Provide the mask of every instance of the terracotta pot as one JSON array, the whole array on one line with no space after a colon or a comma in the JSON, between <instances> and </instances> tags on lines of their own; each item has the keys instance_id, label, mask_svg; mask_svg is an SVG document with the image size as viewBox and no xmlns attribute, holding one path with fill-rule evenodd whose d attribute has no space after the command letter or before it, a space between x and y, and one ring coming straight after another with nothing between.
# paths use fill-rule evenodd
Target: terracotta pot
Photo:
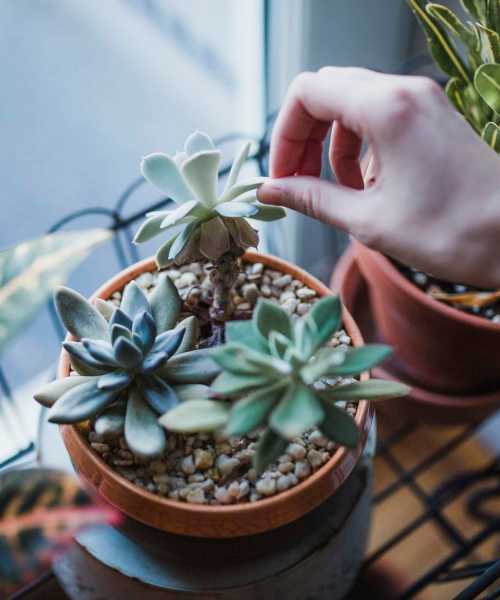
<instances>
[{"instance_id":1,"label":"terracotta pot","mask_svg":"<svg viewBox=\"0 0 500 600\"><path fill-rule=\"evenodd\" d=\"M164 498L140 488L122 477L112 469L92 450L76 426L61 426L62 436L76 471L109 502L127 515L142 523L167 532L198 537L227 538L255 534L273 529L296 520L322 503L338 489L354 468L363 450L372 420L372 413L367 401L361 401L358 406L355 418L362 435L359 447L354 450L339 448L327 463L311 476L292 488L275 496L247 504L224 506L210 506L190 504ZM330 289L304 271L284 261L271 256L248 252L243 256L246 262L260 262L273 269L289 274L317 292L320 297L333 293ZM123 271L99 288L92 297L109 298L114 292L122 289L125 284L143 272L154 271L156 267L153 259L146 259ZM349 313L344 309L343 318L344 326L356 346L364 344L360 332ZM68 354L63 350L59 363L58 376L65 377L69 375L70 364Z\"/></svg>"},{"instance_id":2,"label":"terracotta pot","mask_svg":"<svg viewBox=\"0 0 500 600\"><path fill-rule=\"evenodd\" d=\"M354 246L359 267L368 284L371 307L377 328L386 342L393 346L400 361L398 368L404 377L431 391L443 392L449 394L465 394L491 392L500 389L500 325L485 319L465 313L433 299L404 277L387 258L355 241Z\"/></svg>"},{"instance_id":3,"label":"terracotta pot","mask_svg":"<svg viewBox=\"0 0 500 600\"><path fill-rule=\"evenodd\" d=\"M397 373L401 363L396 356L383 364L373 369L372 374L377 378L401 382L411 386L411 392L403 401L404 410L401 412L401 399L387 400L376 405L393 419L396 417L414 420L437 425L446 425L468 423L483 419L500 406L500 390L491 393L465 395L447 394L440 392L432 392L416 385ZM377 330L368 299L368 286L360 271L353 247L351 245L337 263L331 282L332 289L340 294L344 304L355 320L366 343L385 342Z\"/></svg>"}]
</instances>

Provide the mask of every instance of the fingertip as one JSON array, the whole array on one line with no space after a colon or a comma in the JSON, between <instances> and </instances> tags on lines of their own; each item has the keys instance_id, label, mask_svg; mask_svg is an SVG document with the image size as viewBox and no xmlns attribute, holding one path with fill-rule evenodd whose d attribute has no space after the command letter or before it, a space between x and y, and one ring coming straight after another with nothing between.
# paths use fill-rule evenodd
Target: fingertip
<instances>
[{"instance_id":1,"label":"fingertip","mask_svg":"<svg viewBox=\"0 0 500 600\"><path fill-rule=\"evenodd\" d=\"M283 190L275 183L272 180L271 182L267 182L258 188L257 193L257 199L264 204L276 205L280 205L283 198Z\"/></svg>"}]
</instances>

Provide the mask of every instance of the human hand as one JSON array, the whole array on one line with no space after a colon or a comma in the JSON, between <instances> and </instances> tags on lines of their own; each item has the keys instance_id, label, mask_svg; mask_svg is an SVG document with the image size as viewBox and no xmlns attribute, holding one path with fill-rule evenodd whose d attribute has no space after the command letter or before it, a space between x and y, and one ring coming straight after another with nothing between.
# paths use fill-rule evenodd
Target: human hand
<instances>
[{"instance_id":1,"label":"human hand","mask_svg":"<svg viewBox=\"0 0 500 600\"><path fill-rule=\"evenodd\" d=\"M363 69L327 67L315 73L302 73L293 82L275 125L271 146L270 166L272 179L259 189L258 196L263 203L286 206L345 230L370 247L443 279L485 287L500 287L500 159L453 108L438 85L428 78L381 74ZM333 123L328 158L340 184L319 180L323 143ZM359 163L362 140L369 142L370 152L364 171Z\"/></svg>"}]
</instances>

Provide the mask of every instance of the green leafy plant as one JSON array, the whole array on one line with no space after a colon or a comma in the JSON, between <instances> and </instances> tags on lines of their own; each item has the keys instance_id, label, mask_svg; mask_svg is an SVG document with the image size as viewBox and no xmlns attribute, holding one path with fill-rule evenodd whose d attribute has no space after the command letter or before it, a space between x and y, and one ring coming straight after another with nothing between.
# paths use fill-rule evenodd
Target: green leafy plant
<instances>
[{"instance_id":1,"label":"green leafy plant","mask_svg":"<svg viewBox=\"0 0 500 600\"><path fill-rule=\"evenodd\" d=\"M95 246L109 239L112 235L109 231L101 229L84 231L60 232L27 241L0 252L0 352L27 323L35 314L37 310L50 296L53 289L64 282L73 269L84 259Z\"/></svg>"},{"instance_id":2,"label":"green leafy plant","mask_svg":"<svg viewBox=\"0 0 500 600\"><path fill-rule=\"evenodd\" d=\"M251 143L245 144L234 161L223 192L218 194L218 173L221 155L208 135L197 131L187 138L183 151L172 157L159 153L151 154L142 159L141 170L146 179L171 198L179 206L174 210L149 213L145 222L141 225L134 238L135 243L141 243L181 225L181 231L172 235L158 250L156 259L159 269L174 264L180 265L197 260L210 260L214 267L211 274L214 295L211 316L215 320L224 322L232 311L230 293L239 272L238 259L246 249L258 246L258 234L245 219L249 218L265 221L272 221L283 217L287 213L280 207L265 206L257 202L256 190L265 179L260 177L237 183L239 173L249 154Z\"/></svg>"},{"instance_id":3,"label":"green leafy plant","mask_svg":"<svg viewBox=\"0 0 500 600\"><path fill-rule=\"evenodd\" d=\"M201 352L194 350L198 340L199 331L197 319L192 315L177 324L182 303L174 284L163 273L149 298L133 280L124 288L120 308L114 308L102 301L95 307L79 294L69 288L59 288L55 297L58 312L68 332L80 341L65 341L63 345L69 354L72 366L77 374L47 384L34 398L49 409L48 421L62 424L77 423L96 417L95 430L101 434L115 433L123 430L129 449L138 456L148 458L159 456L166 447L165 431L158 425L157 418L177 405L181 399L192 395L203 396L207 389L204 384L211 382L218 372L216 364Z\"/></svg>"},{"instance_id":4,"label":"green leafy plant","mask_svg":"<svg viewBox=\"0 0 500 600\"><path fill-rule=\"evenodd\" d=\"M264 431L258 443L254 464L260 473L284 452L288 442L312 427L318 427L330 440L353 449L359 442L359 431L353 418L336 404L340 402L357 402L362 399L378 400L408 394L409 387L398 383L380 380L352 381L346 384L342 378L353 378L385 360L392 351L386 346L376 344L346 349L326 345L341 325L341 303L337 296L328 296L315 303L308 314L294 321L283 308L262 298L257 304L251 321L234 321L226 324L227 344L210 350L210 355L223 371L213 382L210 393L217 399L188 401L161 417L160 423L171 431L192 432L224 428L228 435L242 436L263 426Z\"/></svg>"},{"instance_id":5,"label":"green leafy plant","mask_svg":"<svg viewBox=\"0 0 500 600\"><path fill-rule=\"evenodd\" d=\"M446 87L446 92L451 102L492 149L500 154L500 0L462 0L461 5L471 19L465 23L448 7L428 1L424 6L417 0L406 0L418 19L425 33L433 59L443 72L450 77Z\"/></svg>"},{"instance_id":6,"label":"green leafy plant","mask_svg":"<svg viewBox=\"0 0 500 600\"><path fill-rule=\"evenodd\" d=\"M54 554L62 549L82 527L102 523L118 524L121 517L113 508L98 501L83 490L75 478L63 473L47 469L24 469L0 474L0 597L5 598L40 575L49 566Z\"/></svg>"}]
</instances>

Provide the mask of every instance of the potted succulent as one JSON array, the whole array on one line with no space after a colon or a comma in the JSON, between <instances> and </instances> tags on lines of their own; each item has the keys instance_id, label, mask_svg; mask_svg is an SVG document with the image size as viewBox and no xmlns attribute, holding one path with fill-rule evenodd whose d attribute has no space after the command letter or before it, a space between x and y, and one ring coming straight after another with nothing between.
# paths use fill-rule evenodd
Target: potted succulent
<instances>
[{"instance_id":1,"label":"potted succulent","mask_svg":"<svg viewBox=\"0 0 500 600\"><path fill-rule=\"evenodd\" d=\"M462 419L483 417L475 409L483 395L489 399L482 404L490 410L496 405L491 402L491 394L500 390L500 356L497 350L500 340L500 295L498 291L480 290L456 283L445 282L394 261L355 242L356 259L369 287L372 310L377 328L385 341L393 346L399 360L395 372L424 391L444 395L471 397L467 410L460 409L460 402L455 403ZM500 152L500 44L500 3L496 0L470 0L461 2L471 20L464 24L449 8L429 2L424 7L416 0L407 1L423 27L433 57L439 67L450 77L445 90L450 100L471 126L471 135L479 134L494 152ZM447 418L436 402L428 417Z\"/></svg>"},{"instance_id":2,"label":"potted succulent","mask_svg":"<svg viewBox=\"0 0 500 600\"><path fill-rule=\"evenodd\" d=\"M369 380L367 371L390 355L385 345L364 346L355 323L330 290L305 272L277 258L248 251L259 239L246 218L273 220L284 216L284 210L261 206L255 198L261 178L238 183L237 176L250 148L247 144L237 157L221 196L217 192L220 155L207 135L197 132L187 139L184 152L171 157L160 153L147 156L142 163L143 176L170 196L179 206L173 211L149 214L135 236L138 244L174 227L181 226L160 248L155 258L139 262L104 284L88 302L74 291L62 287L56 294L56 306L69 334L59 363L59 379L42 388L35 398L49 408L49 420L62 425L63 438L75 468L101 495L131 518L163 532L162 548L198 547L204 538L230 544L231 539L274 535L273 529L300 522L309 512L335 497L360 460L373 419L368 400L405 395L407 388L401 384ZM357 550L343 582L350 582L359 567L369 520L363 517L347 542ZM192 537L180 542L179 535Z\"/></svg>"}]
</instances>

